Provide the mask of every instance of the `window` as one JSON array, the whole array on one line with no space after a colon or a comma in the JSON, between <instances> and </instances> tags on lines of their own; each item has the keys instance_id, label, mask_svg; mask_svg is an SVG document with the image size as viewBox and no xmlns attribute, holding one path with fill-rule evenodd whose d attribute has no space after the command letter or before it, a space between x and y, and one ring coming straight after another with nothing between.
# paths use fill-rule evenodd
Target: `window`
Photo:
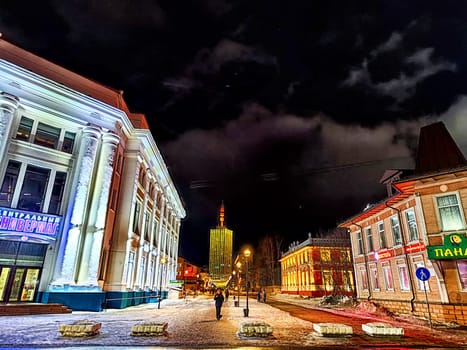
<instances>
[{"instance_id":1,"label":"window","mask_svg":"<svg viewBox=\"0 0 467 350\"><path fill-rule=\"evenodd\" d=\"M65 187L66 177L66 173L62 172L56 172L54 183L48 209L48 213L53 214L59 214L63 197Z\"/></svg>"},{"instance_id":2,"label":"window","mask_svg":"<svg viewBox=\"0 0 467 350\"><path fill-rule=\"evenodd\" d=\"M141 203L138 201L136 201L135 206L133 218L133 232L137 234L140 234L139 222L141 209Z\"/></svg>"},{"instance_id":3,"label":"window","mask_svg":"<svg viewBox=\"0 0 467 350\"><path fill-rule=\"evenodd\" d=\"M441 229L444 231L450 231L460 229L464 227L464 222L462 217L458 199L456 194L450 194L452 195L441 196L436 198L440 220L441 220Z\"/></svg>"},{"instance_id":4,"label":"window","mask_svg":"<svg viewBox=\"0 0 467 350\"><path fill-rule=\"evenodd\" d=\"M464 260L458 260L456 261L459 277L460 282L463 290L467 290L467 259L462 259Z\"/></svg>"},{"instance_id":5,"label":"window","mask_svg":"<svg viewBox=\"0 0 467 350\"><path fill-rule=\"evenodd\" d=\"M33 119L22 116L16 133L16 139L28 142L33 142L34 144L49 148L58 149L63 152L72 154L76 137L75 133L67 131L62 132L60 128L43 123ZM35 135L32 134L34 131Z\"/></svg>"},{"instance_id":6,"label":"window","mask_svg":"<svg viewBox=\"0 0 467 350\"><path fill-rule=\"evenodd\" d=\"M132 251L129 252L127 267L126 280L126 284L128 288L131 288L133 283L132 278L133 274L134 266L135 253Z\"/></svg>"},{"instance_id":7,"label":"window","mask_svg":"<svg viewBox=\"0 0 467 350\"><path fill-rule=\"evenodd\" d=\"M400 245L402 244L402 240L399 222L399 220L397 216L394 216L390 218L391 226L392 234L393 232L394 245Z\"/></svg>"},{"instance_id":8,"label":"window","mask_svg":"<svg viewBox=\"0 0 467 350\"><path fill-rule=\"evenodd\" d=\"M34 140L34 144L37 144L46 147L56 149L60 138L60 134L61 130L58 128L39 122Z\"/></svg>"},{"instance_id":9,"label":"window","mask_svg":"<svg viewBox=\"0 0 467 350\"><path fill-rule=\"evenodd\" d=\"M21 162L12 161L10 160L7 167L6 172L1 189L0 196L0 206L7 207L11 207L13 196L18 178L21 165Z\"/></svg>"},{"instance_id":10,"label":"window","mask_svg":"<svg viewBox=\"0 0 467 350\"><path fill-rule=\"evenodd\" d=\"M25 141L29 141L29 140L33 126L34 121L32 119L22 116L18 127L16 135L16 139Z\"/></svg>"},{"instance_id":11,"label":"window","mask_svg":"<svg viewBox=\"0 0 467 350\"><path fill-rule=\"evenodd\" d=\"M152 234L153 238L153 244L156 248L158 245L158 239L157 232L158 224L157 220L154 220L153 230Z\"/></svg>"},{"instance_id":12,"label":"window","mask_svg":"<svg viewBox=\"0 0 467 350\"><path fill-rule=\"evenodd\" d=\"M75 140L75 133L73 133L66 131L64 137L61 150L64 152L68 153L72 153L73 151L74 144Z\"/></svg>"},{"instance_id":13,"label":"window","mask_svg":"<svg viewBox=\"0 0 467 350\"><path fill-rule=\"evenodd\" d=\"M140 279L139 280L139 287L143 289L144 285L146 278L146 257L144 256L142 256L140 261L139 274Z\"/></svg>"},{"instance_id":14,"label":"window","mask_svg":"<svg viewBox=\"0 0 467 350\"><path fill-rule=\"evenodd\" d=\"M416 218L413 209L408 209L405 213L407 224L409 231L409 241L417 241L419 238L417 227Z\"/></svg>"},{"instance_id":15,"label":"window","mask_svg":"<svg viewBox=\"0 0 467 350\"><path fill-rule=\"evenodd\" d=\"M144 235L144 239L147 241L149 241L149 236L150 214L151 213L147 212L145 214L145 218Z\"/></svg>"},{"instance_id":16,"label":"window","mask_svg":"<svg viewBox=\"0 0 467 350\"><path fill-rule=\"evenodd\" d=\"M20 209L38 212L42 211L44 203L44 199L50 174L50 170L30 165L28 165L21 190L17 208Z\"/></svg>"},{"instance_id":17,"label":"window","mask_svg":"<svg viewBox=\"0 0 467 350\"><path fill-rule=\"evenodd\" d=\"M344 250L344 249L340 251L341 258L341 262L345 264L345 263L349 263L351 262L350 251L351 250Z\"/></svg>"},{"instance_id":18,"label":"window","mask_svg":"<svg viewBox=\"0 0 467 350\"><path fill-rule=\"evenodd\" d=\"M330 271L328 270L323 270L322 272L323 286L326 292L327 291L332 291L333 289L332 276Z\"/></svg>"},{"instance_id":19,"label":"window","mask_svg":"<svg viewBox=\"0 0 467 350\"><path fill-rule=\"evenodd\" d=\"M361 269L360 272L360 277L362 282L361 287L362 285L362 290L367 290L369 289L368 284L367 274L365 269Z\"/></svg>"},{"instance_id":20,"label":"window","mask_svg":"<svg viewBox=\"0 0 467 350\"><path fill-rule=\"evenodd\" d=\"M387 291L393 291L394 289L393 282L392 273L390 265L386 265L382 267L383 271L385 286Z\"/></svg>"},{"instance_id":21,"label":"window","mask_svg":"<svg viewBox=\"0 0 467 350\"><path fill-rule=\"evenodd\" d=\"M357 253L358 255L362 255L363 253L363 246L362 235L361 231L358 231L357 234Z\"/></svg>"},{"instance_id":22,"label":"window","mask_svg":"<svg viewBox=\"0 0 467 350\"><path fill-rule=\"evenodd\" d=\"M371 227L370 227L366 229L367 245L368 252L373 252L374 250L373 239Z\"/></svg>"},{"instance_id":23,"label":"window","mask_svg":"<svg viewBox=\"0 0 467 350\"><path fill-rule=\"evenodd\" d=\"M331 257L330 250L328 249L324 249L322 248L320 252L321 256L321 260L324 262L329 262L331 261Z\"/></svg>"},{"instance_id":24,"label":"window","mask_svg":"<svg viewBox=\"0 0 467 350\"><path fill-rule=\"evenodd\" d=\"M385 233L384 224L385 223L381 222L377 225L379 237L379 245L380 249L387 248L387 242Z\"/></svg>"},{"instance_id":25,"label":"window","mask_svg":"<svg viewBox=\"0 0 467 350\"><path fill-rule=\"evenodd\" d=\"M400 284L401 291L406 291L410 290L409 285L409 281L407 267L404 265L399 265L398 268Z\"/></svg>"},{"instance_id":26,"label":"window","mask_svg":"<svg viewBox=\"0 0 467 350\"><path fill-rule=\"evenodd\" d=\"M370 275L372 280L372 285L374 290L379 290L380 288L378 275L378 271L376 267L373 267L369 270L371 271Z\"/></svg>"}]
</instances>

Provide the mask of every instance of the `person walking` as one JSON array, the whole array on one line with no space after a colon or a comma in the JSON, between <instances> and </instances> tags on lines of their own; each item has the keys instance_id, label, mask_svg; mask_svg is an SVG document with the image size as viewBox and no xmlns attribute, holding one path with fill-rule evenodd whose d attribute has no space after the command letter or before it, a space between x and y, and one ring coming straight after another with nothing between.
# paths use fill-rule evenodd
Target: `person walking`
<instances>
[{"instance_id":1,"label":"person walking","mask_svg":"<svg viewBox=\"0 0 467 350\"><path fill-rule=\"evenodd\" d=\"M266 303L266 291L267 290L263 289L263 302Z\"/></svg>"},{"instance_id":2,"label":"person walking","mask_svg":"<svg viewBox=\"0 0 467 350\"><path fill-rule=\"evenodd\" d=\"M257 295L257 302L260 302L261 300L261 290L258 290Z\"/></svg>"},{"instance_id":3,"label":"person walking","mask_svg":"<svg viewBox=\"0 0 467 350\"><path fill-rule=\"evenodd\" d=\"M216 312L216 318L218 321L222 317L221 312L222 305L224 301L224 297L220 288L218 288L214 296Z\"/></svg>"},{"instance_id":4,"label":"person walking","mask_svg":"<svg viewBox=\"0 0 467 350\"><path fill-rule=\"evenodd\" d=\"M225 302L228 302L229 294L229 290L227 287L225 290Z\"/></svg>"}]
</instances>

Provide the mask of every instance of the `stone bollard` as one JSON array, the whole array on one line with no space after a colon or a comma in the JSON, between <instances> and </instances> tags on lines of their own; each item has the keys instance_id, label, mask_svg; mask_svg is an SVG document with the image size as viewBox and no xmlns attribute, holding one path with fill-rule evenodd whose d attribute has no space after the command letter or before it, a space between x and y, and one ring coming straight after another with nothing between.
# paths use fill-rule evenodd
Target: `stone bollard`
<instances>
[{"instance_id":1,"label":"stone bollard","mask_svg":"<svg viewBox=\"0 0 467 350\"><path fill-rule=\"evenodd\" d=\"M166 322L147 322L145 323L140 323L132 326L131 333L131 335L136 336L162 336L167 335L167 331L168 323Z\"/></svg>"},{"instance_id":2,"label":"stone bollard","mask_svg":"<svg viewBox=\"0 0 467 350\"><path fill-rule=\"evenodd\" d=\"M59 330L62 336L73 337L81 337L94 336L99 334L101 327L101 323L89 320L80 320L71 324L63 325L59 325Z\"/></svg>"},{"instance_id":3,"label":"stone bollard","mask_svg":"<svg viewBox=\"0 0 467 350\"><path fill-rule=\"evenodd\" d=\"M266 337L271 336L273 332L273 327L268 324L262 321L251 322L251 321L243 322L240 324L239 335L249 337Z\"/></svg>"}]
</instances>

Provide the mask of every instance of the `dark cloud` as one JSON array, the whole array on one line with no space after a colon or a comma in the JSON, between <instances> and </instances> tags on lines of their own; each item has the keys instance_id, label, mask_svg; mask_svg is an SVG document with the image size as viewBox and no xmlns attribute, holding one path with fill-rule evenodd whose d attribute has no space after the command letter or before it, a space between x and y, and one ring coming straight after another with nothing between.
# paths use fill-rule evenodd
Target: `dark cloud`
<instances>
[{"instance_id":1,"label":"dark cloud","mask_svg":"<svg viewBox=\"0 0 467 350\"><path fill-rule=\"evenodd\" d=\"M153 133L185 202L188 215L181 232L181 253L198 262L206 262L209 228L216 225L217 211L221 200L225 201L227 223L235 230L236 244L248 242L266 233L279 233L286 243L304 238L307 232L335 225L338 219L353 215L368 203L381 199L386 191L378 182L385 169L412 166L419 128L434 120L444 120L460 145L464 145L467 86L467 49L462 43L467 41L466 3L457 1L440 2L435 0L377 2L369 0L344 2L335 0L282 2L261 0L249 1L212 0L184 1L148 0L76 1L45 0L41 1L0 1L0 31L5 39L63 66L111 87L124 90L124 96L131 110L145 113Z\"/></svg>"}]
</instances>

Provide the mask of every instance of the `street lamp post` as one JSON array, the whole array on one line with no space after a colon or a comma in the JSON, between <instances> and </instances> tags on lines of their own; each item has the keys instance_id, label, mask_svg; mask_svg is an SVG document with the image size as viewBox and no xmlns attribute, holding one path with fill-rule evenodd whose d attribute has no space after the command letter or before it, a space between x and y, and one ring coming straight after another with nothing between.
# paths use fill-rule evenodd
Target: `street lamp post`
<instances>
[{"instance_id":1,"label":"street lamp post","mask_svg":"<svg viewBox=\"0 0 467 350\"><path fill-rule=\"evenodd\" d=\"M238 302L237 306L240 306L240 271L241 263L239 262L238 261L236 265L237 267L237 286L238 298Z\"/></svg>"},{"instance_id":2,"label":"street lamp post","mask_svg":"<svg viewBox=\"0 0 467 350\"><path fill-rule=\"evenodd\" d=\"M246 307L244 310L244 317L248 317L249 315L249 303L248 305L249 297L249 289L248 270L248 265L249 261L248 261L251 254L251 252L249 249L245 249L244 254L246 262L246 276L245 280L246 288Z\"/></svg>"},{"instance_id":3,"label":"street lamp post","mask_svg":"<svg viewBox=\"0 0 467 350\"><path fill-rule=\"evenodd\" d=\"M158 309L160 309L160 304L162 297L162 281L163 267L166 261L166 259L165 258L161 258L160 261L160 279L159 292Z\"/></svg>"},{"instance_id":4,"label":"street lamp post","mask_svg":"<svg viewBox=\"0 0 467 350\"><path fill-rule=\"evenodd\" d=\"M188 270L185 270L184 273L184 289L183 287L184 293L184 299L186 303L187 294L186 281L186 275L188 272Z\"/></svg>"}]
</instances>

